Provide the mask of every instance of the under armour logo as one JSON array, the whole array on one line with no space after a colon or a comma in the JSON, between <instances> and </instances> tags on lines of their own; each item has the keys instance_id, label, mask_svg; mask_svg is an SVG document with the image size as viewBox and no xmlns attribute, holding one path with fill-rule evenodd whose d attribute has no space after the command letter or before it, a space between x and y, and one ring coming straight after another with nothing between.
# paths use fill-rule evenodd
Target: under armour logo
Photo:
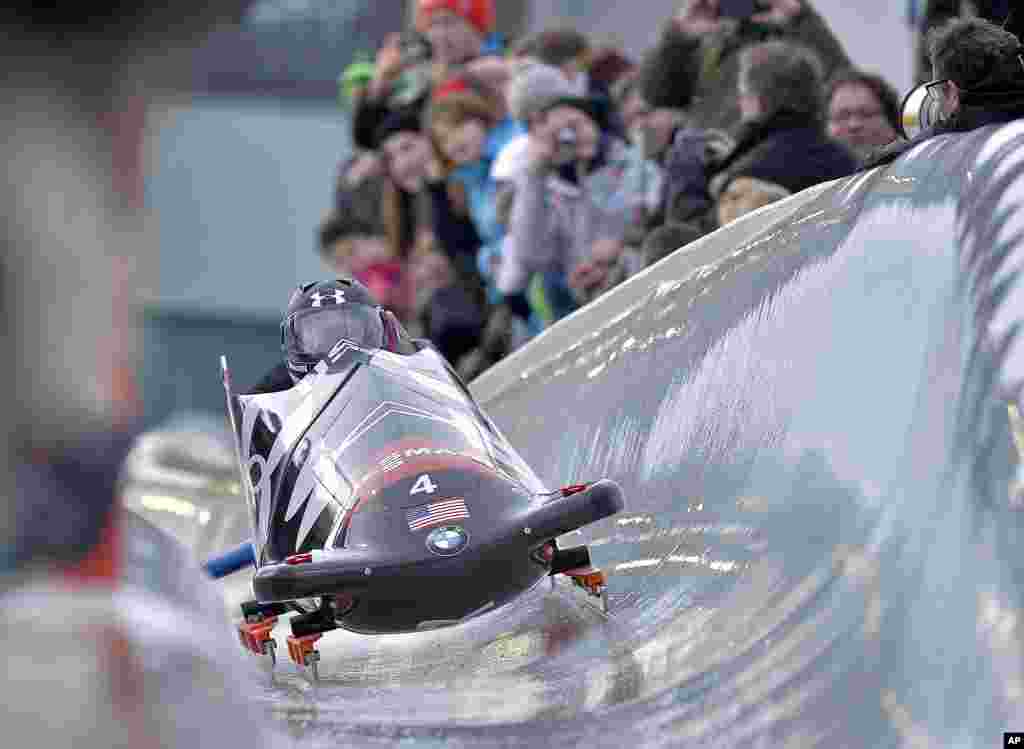
<instances>
[{"instance_id":1,"label":"under armour logo","mask_svg":"<svg viewBox=\"0 0 1024 749\"><path fill-rule=\"evenodd\" d=\"M343 291L336 289L327 294L322 294L318 291L311 295L312 307L323 307L325 302L331 302L335 304L343 304L346 300Z\"/></svg>"}]
</instances>

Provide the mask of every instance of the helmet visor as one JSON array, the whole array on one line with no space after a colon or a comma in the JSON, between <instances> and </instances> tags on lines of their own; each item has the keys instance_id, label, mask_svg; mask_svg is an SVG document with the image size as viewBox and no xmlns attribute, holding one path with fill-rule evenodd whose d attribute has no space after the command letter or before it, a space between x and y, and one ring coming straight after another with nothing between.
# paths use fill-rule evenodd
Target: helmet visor
<instances>
[{"instance_id":1,"label":"helmet visor","mask_svg":"<svg viewBox=\"0 0 1024 749\"><path fill-rule=\"evenodd\" d=\"M343 339L364 348L376 349L384 346L384 333L380 315L377 308L361 304L341 304L318 309L305 310L295 315L289 323L291 353L312 359L320 359L326 356L337 343Z\"/></svg>"}]
</instances>

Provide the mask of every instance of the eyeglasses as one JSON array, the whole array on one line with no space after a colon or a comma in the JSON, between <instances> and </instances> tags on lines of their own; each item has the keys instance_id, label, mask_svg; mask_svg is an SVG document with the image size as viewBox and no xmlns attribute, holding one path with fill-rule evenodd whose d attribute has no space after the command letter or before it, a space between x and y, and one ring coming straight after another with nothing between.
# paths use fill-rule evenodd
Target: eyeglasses
<instances>
[{"instance_id":1,"label":"eyeglasses","mask_svg":"<svg viewBox=\"0 0 1024 749\"><path fill-rule=\"evenodd\" d=\"M850 109L846 110L840 110L829 115L830 122L844 124L856 118L863 121L870 120L883 116L883 111L880 109Z\"/></svg>"}]
</instances>

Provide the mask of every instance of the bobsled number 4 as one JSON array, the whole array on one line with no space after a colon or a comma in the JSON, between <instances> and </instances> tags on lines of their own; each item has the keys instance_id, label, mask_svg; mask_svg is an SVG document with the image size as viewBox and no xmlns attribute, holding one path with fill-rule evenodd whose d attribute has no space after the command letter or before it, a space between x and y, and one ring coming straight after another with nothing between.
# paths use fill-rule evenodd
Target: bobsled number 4
<instances>
[{"instance_id":1,"label":"bobsled number 4","mask_svg":"<svg viewBox=\"0 0 1024 749\"><path fill-rule=\"evenodd\" d=\"M606 576L591 565L587 547L560 549L557 537L619 512L624 506L621 488L609 479L548 491L476 403L446 362L427 344L419 343L416 353L403 355L344 346L289 391L256 395L234 395L225 367L225 389L253 526L254 600L245 604L238 634L244 645L255 654L276 656L271 631L281 615L290 612L289 657L317 673L317 639L337 627L368 634L414 631L453 625L508 602L548 575L564 574L589 594L606 599Z\"/></svg>"}]
</instances>

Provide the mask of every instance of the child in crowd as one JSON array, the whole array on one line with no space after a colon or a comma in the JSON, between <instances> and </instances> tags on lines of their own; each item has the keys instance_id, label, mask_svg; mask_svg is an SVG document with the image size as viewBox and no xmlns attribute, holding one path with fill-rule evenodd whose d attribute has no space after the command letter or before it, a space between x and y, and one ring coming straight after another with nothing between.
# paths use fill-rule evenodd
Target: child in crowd
<instances>
[{"instance_id":1,"label":"child in crowd","mask_svg":"<svg viewBox=\"0 0 1024 749\"><path fill-rule=\"evenodd\" d=\"M463 78L453 78L435 92L428 116L429 132L437 153L450 179L462 185L466 191L470 216L482 242L478 257L480 273L489 283L493 282L505 228L499 220L496 208L497 184L490 173L492 165L500 150L521 131L516 123L503 115L502 108L481 92L472 90Z\"/></svg>"},{"instance_id":2,"label":"child in crowd","mask_svg":"<svg viewBox=\"0 0 1024 749\"><path fill-rule=\"evenodd\" d=\"M337 275L351 275L367 286L377 299L404 322L409 320L413 311L412 287L402 261L394 252L385 233L381 219L382 181L378 178L369 178L355 186L337 193L336 206L321 223L319 231L319 251L326 265Z\"/></svg>"}]
</instances>

